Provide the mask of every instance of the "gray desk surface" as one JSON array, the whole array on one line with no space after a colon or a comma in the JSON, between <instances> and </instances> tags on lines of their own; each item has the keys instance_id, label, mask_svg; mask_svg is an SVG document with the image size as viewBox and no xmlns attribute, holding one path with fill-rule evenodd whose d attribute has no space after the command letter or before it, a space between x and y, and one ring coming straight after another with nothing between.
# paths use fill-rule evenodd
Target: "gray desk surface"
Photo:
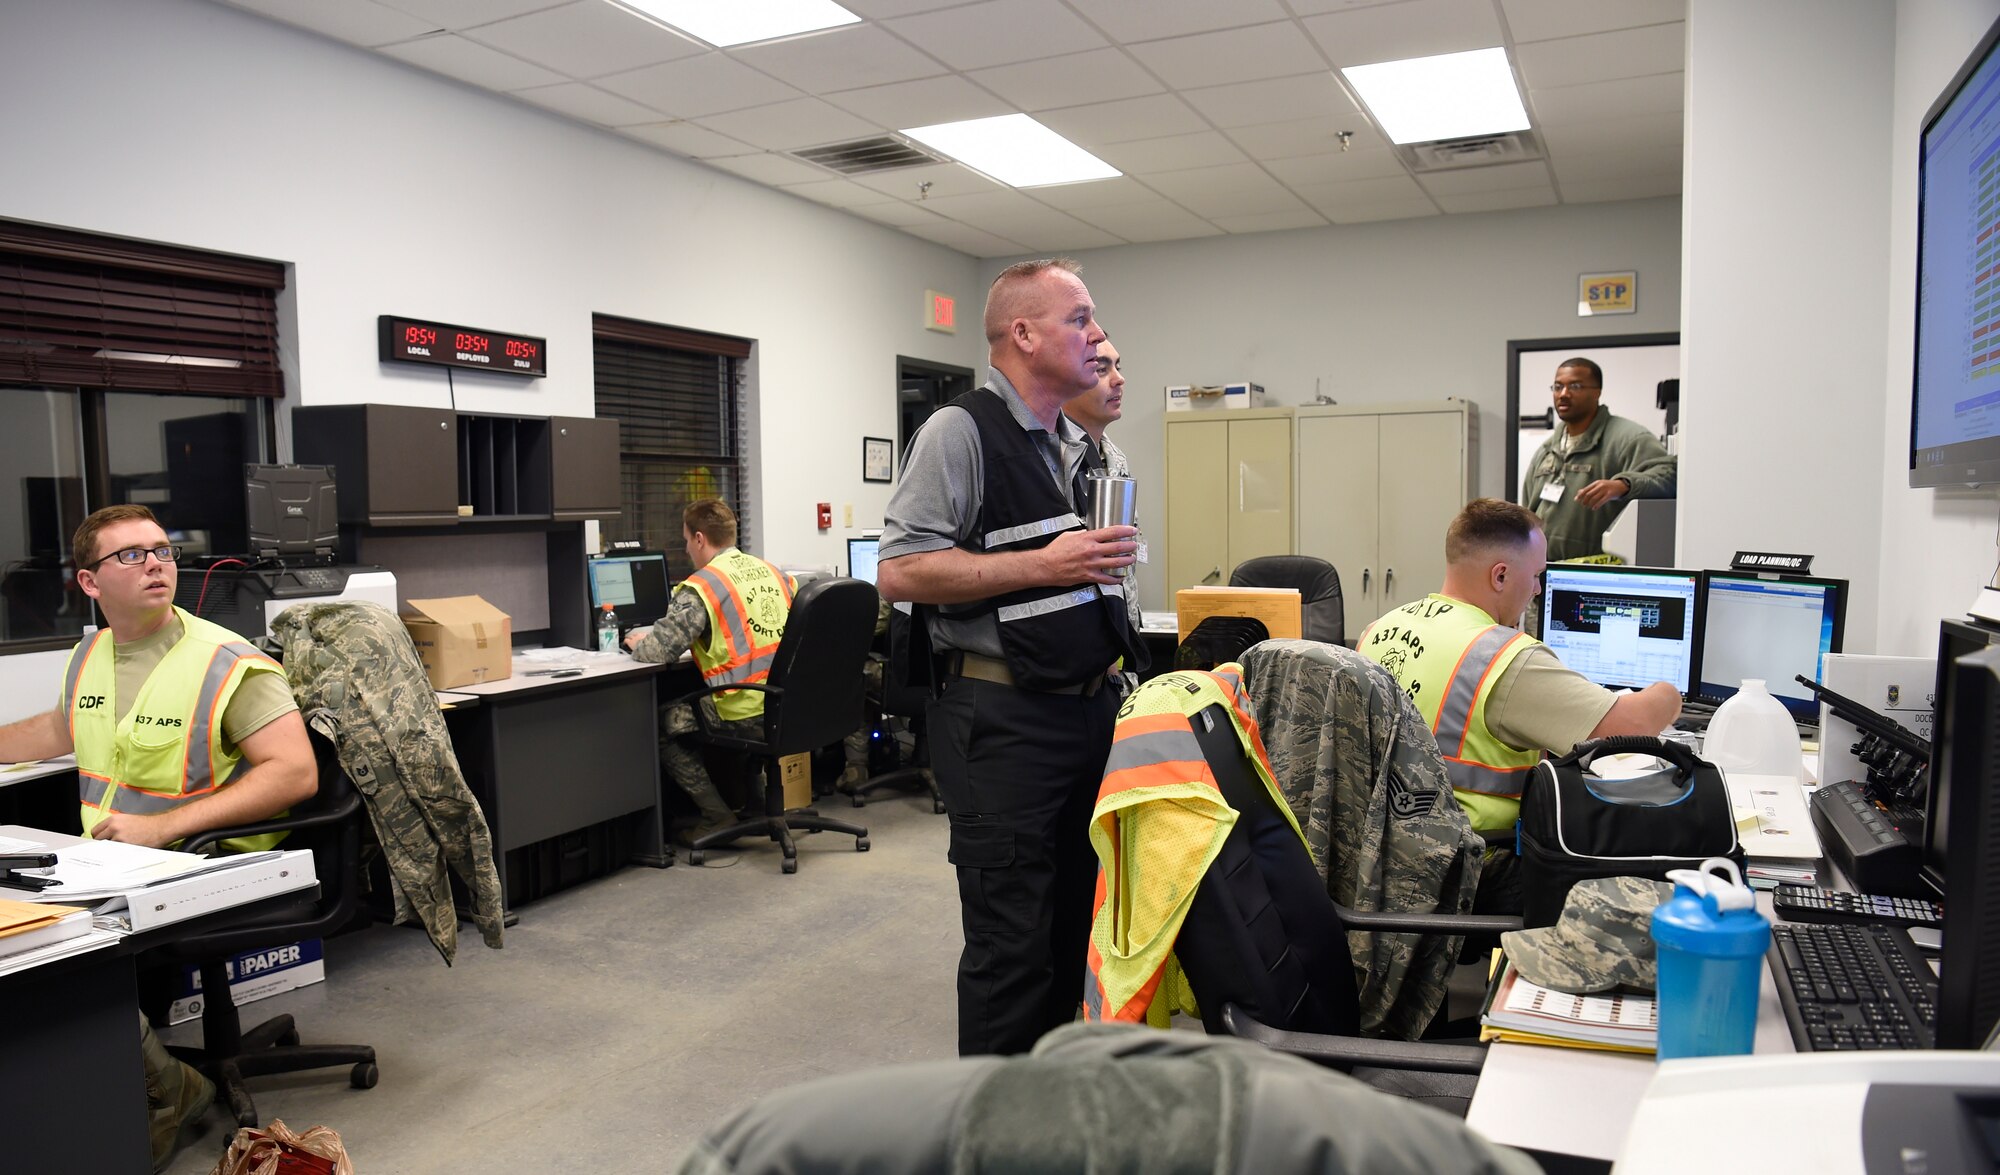
<instances>
[{"instance_id":1,"label":"gray desk surface","mask_svg":"<svg viewBox=\"0 0 2000 1175\"><path fill-rule=\"evenodd\" d=\"M29 764L0 765L0 787L21 783L50 776L74 771L76 767L75 755L66 755L60 757Z\"/></svg>"},{"instance_id":2,"label":"gray desk surface","mask_svg":"<svg viewBox=\"0 0 2000 1175\"><path fill-rule=\"evenodd\" d=\"M487 698L586 681L599 680L623 675L661 672L665 665L635 661L630 655L586 653L578 651L576 661L561 663L514 658L512 677L493 682L454 686L438 693L441 698L456 695ZM558 678L546 675L528 676L528 671L538 669L581 670L578 675Z\"/></svg>"}]
</instances>

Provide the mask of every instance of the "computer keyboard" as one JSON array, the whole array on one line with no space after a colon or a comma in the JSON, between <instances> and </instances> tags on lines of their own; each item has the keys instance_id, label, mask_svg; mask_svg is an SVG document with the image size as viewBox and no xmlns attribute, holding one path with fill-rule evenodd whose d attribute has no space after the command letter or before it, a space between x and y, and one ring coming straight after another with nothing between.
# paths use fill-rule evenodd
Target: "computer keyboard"
<instances>
[{"instance_id":1,"label":"computer keyboard","mask_svg":"<svg viewBox=\"0 0 2000 1175\"><path fill-rule=\"evenodd\" d=\"M1938 983L1927 963L1902 930L1884 925L1782 924L1774 926L1769 963L1794 1041L1800 1051L1933 1048Z\"/></svg>"}]
</instances>

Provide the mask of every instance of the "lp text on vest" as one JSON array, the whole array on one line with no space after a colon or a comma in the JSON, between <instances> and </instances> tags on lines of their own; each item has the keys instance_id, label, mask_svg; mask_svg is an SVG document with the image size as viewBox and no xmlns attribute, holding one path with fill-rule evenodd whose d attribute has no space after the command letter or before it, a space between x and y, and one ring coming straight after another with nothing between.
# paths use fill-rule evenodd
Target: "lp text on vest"
<instances>
[{"instance_id":1,"label":"lp text on vest","mask_svg":"<svg viewBox=\"0 0 2000 1175\"><path fill-rule=\"evenodd\" d=\"M315 938L290 944L243 953L225 961L232 1001L239 1005L324 981L322 940ZM205 1000L198 967L189 965L184 968L169 1013L169 1023L179 1023L199 1017Z\"/></svg>"}]
</instances>

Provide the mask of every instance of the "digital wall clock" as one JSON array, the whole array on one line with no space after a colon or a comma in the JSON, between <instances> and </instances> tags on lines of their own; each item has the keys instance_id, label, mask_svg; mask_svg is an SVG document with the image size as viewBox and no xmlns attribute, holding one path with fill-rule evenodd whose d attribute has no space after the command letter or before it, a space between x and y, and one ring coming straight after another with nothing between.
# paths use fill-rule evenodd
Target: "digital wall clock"
<instances>
[{"instance_id":1,"label":"digital wall clock","mask_svg":"<svg viewBox=\"0 0 2000 1175\"><path fill-rule=\"evenodd\" d=\"M387 315L379 317L379 358L385 361L413 362L539 377L546 376L547 339Z\"/></svg>"}]
</instances>

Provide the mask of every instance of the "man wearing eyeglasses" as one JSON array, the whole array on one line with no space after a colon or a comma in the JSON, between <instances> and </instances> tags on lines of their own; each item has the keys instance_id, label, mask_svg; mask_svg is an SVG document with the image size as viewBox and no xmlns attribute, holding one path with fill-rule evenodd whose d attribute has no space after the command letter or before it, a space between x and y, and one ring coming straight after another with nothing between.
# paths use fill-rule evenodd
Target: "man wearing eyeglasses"
<instances>
[{"instance_id":1,"label":"man wearing eyeglasses","mask_svg":"<svg viewBox=\"0 0 2000 1175\"><path fill-rule=\"evenodd\" d=\"M1548 543L1547 561L1575 560L1603 553L1603 535L1630 499L1675 497L1678 464L1651 433L1634 421L1616 417L1599 404L1604 379L1597 363L1582 357L1565 360L1557 370L1551 392L1561 427L1538 449L1527 468L1521 502L1541 519Z\"/></svg>"}]
</instances>

